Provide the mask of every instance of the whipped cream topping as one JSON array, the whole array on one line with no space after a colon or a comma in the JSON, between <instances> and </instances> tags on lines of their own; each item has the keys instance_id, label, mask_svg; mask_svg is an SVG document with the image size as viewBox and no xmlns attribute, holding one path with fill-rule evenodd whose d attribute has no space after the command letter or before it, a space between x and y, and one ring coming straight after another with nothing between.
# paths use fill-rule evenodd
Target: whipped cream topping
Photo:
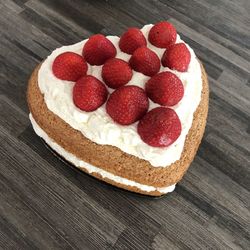
<instances>
[{"instance_id":1,"label":"whipped cream topping","mask_svg":"<svg viewBox=\"0 0 250 250\"><path fill-rule=\"evenodd\" d=\"M47 144L60 155L65 159L73 164L80 169L84 169L88 171L90 173L96 173L100 174L103 178L106 178L111 180L117 183L122 184L128 186L136 187L143 191L148 192L157 191L164 194L171 192L175 189L175 185L173 185L166 187L160 187L162 188L151 186L145 185L113 174L99 168L88 163L83 161L67 151L51 139L46 133L46 132L42 130L36 122L31 114L29 116L33 127L37 135L44 139Z\"/></svg>"},{"instance_id":2,"label":"whipped cream topping","mask_svg":"<svg viewBox=\"0 0 250 250\"><path fill-rule=\"evenodd\" d=\"M86 112L79 109L73 104L72 92L74 84L73 82L61 80L55 77L52 72L52 65L55 58L60 54L67 51L75 52L80 55L82 54L82 49L87 39L71 46L64 46L53 51L51 55L43 62L38 74L38 83L41 93L44 94L44 99L48 109L57 115L75 129L81 131L84 136L96 143L115 146L127 153L148 161L155 167L166 167L173 163L179 159L183 150L186 136L192 124L193 115L200 102L202 87L202 76L199 62L195 55L194 51L186 44L191 54L191 60L187 72L180 72L161 66L160 72L169 71L175 74L181 79L184 86L184 95L182 100L176 105L172 107L179 116L182 126L181 136L171 145L165 148L158 148L150 146L143 142L137 132L137 122L128 126L124 126L114 123L105 110L105 104L93 112ZM151 78L133 70L133 76L128 85L135 85L144 88L145 83ZM165 50L156 47L149 43L148 38L149 31L153 25L146 25L141 29L147 41L147 46L157 54L160 60ZM116 57L128 61L131 55L124 53L118 47L119 37L115 36L107 36L117 49L117 53ZM88 73L103 81L101 75L102 66L92 66L88 64ZM150 101L149 110L160 105ZM176 43L183 42L178 34ZM108 88L109 93L113 93L113 89Z\"/></svg>"}]
</instances>

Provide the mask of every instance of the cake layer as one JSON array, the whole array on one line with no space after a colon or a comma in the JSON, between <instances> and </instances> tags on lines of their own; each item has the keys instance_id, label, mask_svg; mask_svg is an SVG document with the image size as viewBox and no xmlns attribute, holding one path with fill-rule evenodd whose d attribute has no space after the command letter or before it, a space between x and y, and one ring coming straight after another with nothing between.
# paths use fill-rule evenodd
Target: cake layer
<instances>
[{"instance_id":1,"label":"cake layer","mask_svg":"<svg viewBox=\"0 0 250 250\"><path fill-rule=\"evenodd\" d=\"M55 142L40 128L30 113L30 119L33 127L37 135L41 137L47 144L61 156L66 160L85 172L94 175L99 176L99 180L100 179L107 181L105 182L114 183L116 187L118 185L127 190L132 191L137 190L137 192L149 195L160 195L168 193L174 191L175 185L160 188L141 184L131 180L117 176L106 171L102 169L92 165L78 158L72 154L68 152Z\"/></svg>"},{"instance_id":2,"label":"cake layer","mask_svg":"<svg viewBox=\"0 0 250 250\"><path fill-rule=\"evenodd\" d=\"M184 96L178 104L172 107L176 112L180 119L182 127L181 136L171 145L164 148L160 148L152 147L143 142L137 132L137 122L128 126L122 126L114 122L106 112L104 105L93 112L86 112L82 111L75 106L72 99L72 91L74 84L73 82L65 81L59 79L54 76L51 69L54 59L60 54L67 51L75 52L81 55L83 47L87 39L71 46L64 46L55 50L43 63L39 71L38 78L38 85L44 97L48 109L57 115L75 129L80 131L86 138L98 144L115 146L127 153L148 161L155 167L166 167L180 159L184 146L186 136L192 124L193 115L200 102L202 87L202 77L199 62L193 50L186 44L191 56L191 60L187 72L179 72L162 66L159 72L166 71L170 71L177 75L181 80L184 86ZM149 77L139 72L133 71L133 76L127 85L136 85L143 88ZM115 36L106 36L114 45L117 51L116 57L128 61L131 56L120 51L118 44L120 38ZM102 66L92 66L88 64L88 73L96 77L102 81L101 72ZM147 46L161 58L165 50L155 47L147 41ZM145 25L141 30L147 40L149 31L153 25ZM150 101L150 105L149 110L159 105ZM183 42L178 35L176 43ZM112 93L113 89L109 89L109 93Z\"/></svg>"},{"instance_id":3,"label":"cake layer","mask_svg":"<svg viewBox=\"0 0 250 250\"><path fill-rule=\"evenodd\" d=\"M33 72L29 82L27 96L30 110L34 119L41 129L56 143L66 151L72 154L81 160L96 167L116 176L124 178L144 185L162 188L174 185L180 180L188 168L194 157L200 143L205 127L208 108L208 84L206 74L201 64L202 78L202 87L201 100L195 112L191 127L185 139L184 147L180 159L167 167L154 167L147 161L126 153L116 147L108 145L102 145L95 143L87 138L79 131L75 129L54 113L48 109L38 85L38 74L39 66ZM101 178L99 174L91 173L91 175ZM135 192L140 191L137 187ZM112 184L119 186L117 183Z\"/></svg>"}]
</instances>

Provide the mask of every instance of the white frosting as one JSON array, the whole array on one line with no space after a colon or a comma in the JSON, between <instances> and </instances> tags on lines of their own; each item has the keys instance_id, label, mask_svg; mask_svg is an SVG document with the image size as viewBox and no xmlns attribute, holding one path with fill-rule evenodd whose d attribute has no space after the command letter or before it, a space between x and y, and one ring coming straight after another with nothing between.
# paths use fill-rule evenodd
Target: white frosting
<instances>
[{"instance_id":1,"label":"white frosting","mask_svg":"<svg viewBox=\"0 0 250 250\"><path fill-rule=\"evenodd\" d=\"M39 126L36 122L31 114L29 116L33 127L37 135L44 139L47 144L60 155L68 161L70 162L80 169L84 169L88 171L90 173L96 173L100 174L103 178L106 178L116 182L117 183L139 188L139 189L147 192L158 191L165 194L166 193L171 192L175 189L175 185L173 185L166 187L159 188L159 187L150 186L142 184L139 183L113 174L101 169L81 160L74 155L68 152L63 148L51 139Z\"/></svg>"},{"instance_id":2,"label":"white frosting","mask_svg":"<svg viewBox=\"0 0 250 250\"><path fill-rule=\"evenodd\" d=\"M82 132L84 136L98 144L106 144L115 146L127 153L133 155L150 162L152 166L159 167L166 167L180 158L183 149L186 136L192 124L193 115L200 101L202 88L201 68L193 50L187 45L191 55L191 61L187 72L182 73L177 71L171 70L166 67L161 67L160 72L165 71L170 71L176 74L182 80L184 87L184 97L178 104L172 107L177 113L180 119L182 126L182 132L178 139L171 145L165 148L160 148L152 147L143 142L137 132L137 123L127 126L122 126L113 122L105 110L105 104L93 112L83 112L74 105L72 97L73 82L65 81L59 79L54 76L52 72L52 65L55 58L60 54L67 51L71 51L81 55L83 46L87 40L85 40L76 44L68 46L64 46L54 51L43 63L38 74L38 82L40 90L44 95L44 99L48 109L52 111L66 122L73 128ZM133 71L133 76L128 84L139 86L143 88L146 82L149 78L141 73ZM115 36L106 36L113 43L117 50L117 57L128 61L131 56L120 51L118 44L119 37ZM92 74L102 81L101 72L102 66L94 66L88 65L88 74ZM148 42L147 46L152 50L158 54L161 59L165 49L159 49ZM153 25L146 25L141 29L147 40L149 30ZM149 110L159 105L150 101L150 105ZM183 42L177 34L177 43ZM108 89L110 93L115 90Z\"/></svg>"}]
</instances>

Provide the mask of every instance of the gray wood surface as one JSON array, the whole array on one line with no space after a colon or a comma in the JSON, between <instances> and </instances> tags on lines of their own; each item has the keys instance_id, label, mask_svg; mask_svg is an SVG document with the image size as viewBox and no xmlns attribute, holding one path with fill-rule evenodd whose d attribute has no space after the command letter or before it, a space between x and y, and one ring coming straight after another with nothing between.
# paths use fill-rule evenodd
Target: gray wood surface
<instances>
[{"instance_id":1,"label":"gray wood surface","mask_svg":"<svg viewBox=\"0 0 250 250\"><path fill-rule=\"evenodd\" d=\"M250 0L195 0L183 1L179 0L143 1L98 1L68 0L60 1L42 0L0 0L0 178L0 249L183 249L250 249L250 168L250 126ZM120 35L128 26L141 26L148 23L152 23L165 19L171 21L204 63L209 76L211 93L209 115L205 135L194 162L185 177L177 186L176 191L160 199L145 197L123 191L101 182L79 171L56 157L35 134L29 122L25 94L28 78L34 67L54 49L62 45L75 43L95 33Z\"/></svg>"}]
</instances>

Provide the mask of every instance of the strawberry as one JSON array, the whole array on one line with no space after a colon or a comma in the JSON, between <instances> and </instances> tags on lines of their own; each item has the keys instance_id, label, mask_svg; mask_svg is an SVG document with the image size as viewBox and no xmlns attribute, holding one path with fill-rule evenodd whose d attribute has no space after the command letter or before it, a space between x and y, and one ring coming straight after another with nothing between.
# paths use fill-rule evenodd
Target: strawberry
<instances>
[{"instance_id":1,"label":"strawberry","mask_svg":"<svg viewBox=\"0 0 250 250\"><path fill-rule=\"evenodd\" d=\"M108 86L115 89L119 87L124 85L129 82L132 77L132 70L127 62L121 59L116 58L112 58L105 62L105 63L102 68L102 77L107 86Z\"/></svg>"},{"instance_id":2,"label":"strawberry","mask_svg":"<svg viewBox=\"0 0 250 250\"><path fill-rule=\"evenodd\" d=\"M160 69L160 61L156 53L146 47L141 47L137 49L136 49L133 54L129 61L130 66L136 71L143 73L144 75L151 76L155 75Z\"/></svg>"},{"instance_id":3,"label":"strawberry","mask_svg":"<svg viewBox=\"0 0 250 250\"><path fill-rule=\"evenodd\" d=\"M137 48L148 45L147 44L147 42L143 34L140 29L136 28L129 28L126 32L121 35L119 42L119 46L121 50L122 51L128 54L133 54L133 53Z\"/></svg>"},{"instance_id":4,"label":"strawberry","mask_svg":"<svg viewBox=\"0 0 250 250\"><path fill-rule=\"evenodd\" d=\"M58 78L62 80L74 81L78 80L82 76L86 75L88 67L83 57L75 53L71 52L64 52L56 57L52 65L52 71L54 75Z\"/></svg>"},{"instance_id":5,"label":"strawberry","mask_svg":"<svg viewBox=\"0 0 250 250\"><path fill-rule=\"evenodd\" d=\"M150 43L157 47L162 48L166 48L172 44L174 44L175 43L177 34L175 28L171 23L164 21L156 23L151 29L150 29L148 37Z\"/></svg>"},{"instance_id":6,"label":"strawberry","mask_svg":"<svg viewBox=\"0 0 250 250\"><path fill-rule=\"evenodd\" d=\"M161 72L152 77L146 84L146 92L149 98L154 102L164 106L172 106L178 103L182 98L184 94L184 88L182 83L180 79L174 74L170 72Z\"/></svg>"},{"instance_id":7,"label":"strawberry","mask_svg":"<svg viewBox=\"0 0 250 250\"><path fill-rule=\"evenodd\" d=\"M80 109L87 112L93 111L100 107L101 105L105 103L106 100L108 95L108 91L103 83L93 76L88 75L79 79L75 84L73 88L73 101L75 105L76 106Z\"/></svg>"},{"instance_id":8,"label":"strawberry","mask_svg":"<svg viewBox=\"0 0 250 250\"><path fill-rule=\"evenodd\" d=\"M149 106L149 102L145 92L142 88L132 85L127 86L123 86L113 92L110 96L107 102L106 107L107 112L114 121L122 125L128 125L133 123L139 120L147 111Z\"/></svg>"},{"instance_id":9,"label":"strawberry","mask_svg":"<svg viewBox=\"0 0 250 250\"><path fill-rule=\"evenodd\" d=\"M171 69L173 69L182 72L186 72L188 68L191 59L191 55L187 47L184 43L179 43L177 44L172 45L168 48L167 48L162 57L162 64L164 67L168 67Z\"/></svg>"},{"instance_id":10,"label":"strawberry","mask_svg":"<svg viewBox=\"0 0 250 250\"><path fill-rule=\"evenodd\" d=\"M158 107L151 110L142 118L138 124L137 129L138 133L143 141L149 145L153 147L166 147L170 145L175 142L181 133L181 123L178 116L174 110L169 108L162 107Z\"/></svg>"},{"instance_id":11,"label":"strawberry","mask_svg":"<svg viewBox=\"0 0 250 250\"><path fill-rule=\"evenodd\" d=\"M94 65L100 65L104 64L106 60L112 58L116 56L116 49L112 42L110 41L104 36L100 34L96 34L96 35L91 36L88 41L84 45L82 53L85 59L89 64Z\"/></svg>"}]
</instances>

